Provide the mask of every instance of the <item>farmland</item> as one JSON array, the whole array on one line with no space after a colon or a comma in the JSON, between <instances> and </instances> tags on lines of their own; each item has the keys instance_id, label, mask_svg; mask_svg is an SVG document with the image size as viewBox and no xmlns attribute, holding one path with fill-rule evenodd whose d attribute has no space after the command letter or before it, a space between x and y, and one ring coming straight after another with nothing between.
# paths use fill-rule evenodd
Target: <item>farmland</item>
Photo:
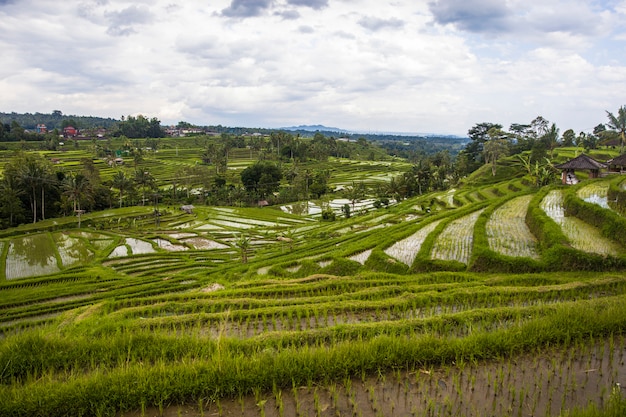
<instances>
[{"instance_id":1,"label":"farmland","mask_svg":"<svg viewBox=\"0 0 626 417\"><path fill-rule=\"evenodd\" d=\"M554 185L536 188L522 174L496 183L475 179L453 189L374 206L372 196L348 197L342 193L283 206L255 207L197 205L190 214L162 202L158 219L150 206L121 207L83 214L80 228L75 215L7 229L0 236L0 416L156 416L160 415L287 416L376 416L593 415L594 409L625 410L619 384L626 385L626 252L622 235L609 230L623 230L625 218L609 205L597 204L598 196L606 198L622 182L617 179L584 180L577 188ZM352 187L356 180L373 186L408 168L406 162L360 160L328 161L333 187ZM148 160L169 184L177 169L193 159L189 150L170 148ZM234 173L253 162L249 149L231 161ZM319 211L327 206L337 214L335 222L322 219ZM341 215L344 205L353 206L352 216ZM604 224L594 224L588 219L601 217ZM102 175L114 173L103 165Z\"/></svg>"}]
</instances>

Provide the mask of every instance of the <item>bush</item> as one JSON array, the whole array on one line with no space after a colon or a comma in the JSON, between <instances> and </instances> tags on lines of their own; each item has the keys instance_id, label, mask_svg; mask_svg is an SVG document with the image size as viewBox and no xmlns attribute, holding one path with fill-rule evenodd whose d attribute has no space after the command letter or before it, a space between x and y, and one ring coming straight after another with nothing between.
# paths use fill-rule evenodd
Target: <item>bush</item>
<instances>
[{"instance_id":1,"label":"bush","mask_svg":"<svg viewBox=\"0 0 626 417\"><path fill-rule=\"evenodd\" d=\"M343 258L335 258L332 263L328 266L321 269L321 273L329 274L339 276L347 276L355 274L359 271L362 265L355 261L350 260Z\"/></svg>"},{"instance_id":2,"label":"bush","mask_svg":"<svg viewBox=\"0 0 626 417\"><path fill-rule=\"evenodd\" d=\"M395 260L384 253L384 251L380 249L374 249L369 257L365 263L365 266L369 269L376 271L397 274L407 274L409 270L409 267L403 263Z\"/></svg>"},{"instance_id":3,"label":"bush","mask_svg":"<svg viewBox=\"0 0 626 417\"><path fill-rule=\"evenodd\" d=\"M334 211L330 208L326 208L328 209L323 210L321 214L321 217L323 221L326 221L331 222L336 220L336 215Z\"/></svg>"}]
</instances>

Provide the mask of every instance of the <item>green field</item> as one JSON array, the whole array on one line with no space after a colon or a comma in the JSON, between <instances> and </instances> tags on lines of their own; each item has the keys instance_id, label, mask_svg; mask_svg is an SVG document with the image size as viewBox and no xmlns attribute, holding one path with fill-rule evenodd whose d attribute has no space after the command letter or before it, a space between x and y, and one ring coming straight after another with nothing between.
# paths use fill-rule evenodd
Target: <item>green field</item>
<instances>
[{"instance_id":1,"label":"green field","mask_svg":"<svg viewBox=\"0 0 626 417\"><path fill-rule=\"evenodd\" d=\"M488 166L454 189L423 195L384 206L361 205L349 219L341 215L340 205L353 203L339 194L309 204L334 208L338 219L324 222L318 214L295 214L282 207L196 206L191 215L164 203L156 220L152 206L135 206L85 213L79 227L75 215L0 231L0 416L140 416L144 415L303 416L451 416L622 415L626 407L619 384L626 387L626 257L625 218L613 204L597 204L598 199L624 192L620 175L582 182L576 186L534 187L522 172L495 181ZM407 163L395 161L328 160L333 186L350 186L355 180L374 185L410 168ZM165 188L179 168L193 163L195 150L169 147L146 159ZM255 161L247 149L233 159L233 174ZM61 154L67 169L78 155ZM102 161L102 176L114 174Z\"/></svg>"}]
</instances>

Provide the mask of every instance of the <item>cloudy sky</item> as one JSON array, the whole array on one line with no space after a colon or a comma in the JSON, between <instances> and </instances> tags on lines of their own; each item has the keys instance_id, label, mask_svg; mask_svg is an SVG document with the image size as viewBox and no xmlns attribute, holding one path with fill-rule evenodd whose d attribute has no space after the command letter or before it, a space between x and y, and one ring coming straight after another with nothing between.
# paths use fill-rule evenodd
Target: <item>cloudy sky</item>
<instances>
[{"instance_id":1,"label":"cloudy sky","mask_svg":"<svg viewBox=\"0 0 626 417\"><path fill-rule=\"evenodd\" d=\"M91 0L54 2L49 0L0 0L0 112L45 112L112 117L141 114L159 118L163 124L174 124L182 120L203 125L215 124L252 127L276 127L306 124L316 124L370 132L432 132L464 135L475 123L527 123L540 114L563 130L587 131L606 120L605 109L613 112L626 103L626 0L210 0Z\"/></svg>"}]
</instances>

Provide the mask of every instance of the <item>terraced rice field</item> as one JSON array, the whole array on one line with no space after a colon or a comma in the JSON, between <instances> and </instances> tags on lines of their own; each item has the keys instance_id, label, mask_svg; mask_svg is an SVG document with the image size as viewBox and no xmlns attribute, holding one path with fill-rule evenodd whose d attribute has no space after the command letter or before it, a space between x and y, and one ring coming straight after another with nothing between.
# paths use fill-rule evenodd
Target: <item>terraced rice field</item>
<instances>
[{"instance_id":1,"label":"terraced rice field","mask_svg":"<svg viewBox=\"0 0 626 417\"><path fill-rule=\"evenodd\" d=\"M453 261L468 264L471 255L473 244L473 234L474 226L482 210L478 210L470 214L459 219L453 220L441 233L437 238L431 252L431 257L434 259Z\"/></svg>"},{"instance_id":2,"label":"terraced rice field","mask_svg":"<svg viewBox=\"0 0 626 417\"><path fill-rule=\"evenodd\" d=\"M538 259L539 255L537 251L537 240L528 227L525 219L529 204L532 199L533 195L528 195L515 198L507 202L493 212L486 226L486 231L490 248L495 251L507 256L516 256L529 257L534 259Z\"/></svg>"},{"instance_id":3,"label":"terraced rice field","mask_svg":"<svg viewBox=\"0 0 626 417\"><path fill-rule=\"evenodd\" d=\"M272 208L197 207L194 214L169 214L156 229L148 208L113 211L106 217L86 216L93 226L60 231L58 224L20 236L8 235L0 240L0 261L7 279L0 281L0 415L15 416L210 416L427 416L520 416L553 415L590 404L601 406L618 402L616 383L626 386L626 280L622 271L590 272L475 273L453 264L454 271L411 273L414 261L430 251L431 258L469 264L474 246L477 219L483 220L490 249L508 256L523 256L542 261L524 220L533 196L515 194L504 204L508 187L491 185L420 197L329 223L307 214L296 215ZM623 256L621 247L601 249L599 233L564 215L562 191L553 190L541 201L541 207L558 223L578 250ZM425 210L433 199L443 199L432 211ZM486 209L493 210L489 219L479 218ZM519 181L511 192L519 193L523 185Z\"/></svg>"},{"instance_id":4,"label":"terraced rice field","mask_svg":"<svg viewBox=\"0 0 626 417\"><path fill-rule=\"evenodd\" d=\"M2 330L20 328L20 334L29 337L15 355L20 339L9 335L0 345L0 359L13 355L0 378L0 414L22 416L14 411L54 416L105 413L127 417L143 415L190 415L278 416L303 414L334 415L456 415L545 415L593 403L601 405L610 401L611 388L626 376L624 335L603 332L626 326L626 282L620 274L573 274L493 275L443 272L409 276L370 273L350 276L315 275L300 279L264 278L217 284L210 275L165 280L131 276L97 281L78 274L72 284L52 281L32 288L20 287L2 288ZM38 365L26 373L22 368L32 354L27 345L37 352ZM38 330L30 334L27 327L38 322ZM17 302L28 292L29 303ZM593 330L594 340L585 339Z\"/></svg>"},{"instance_id":5,"label":"terraced rice field","mask_svg":"<svg viewBox=\"0 0 626 417\"><path fill-rule=\"evenodd\" d=\"M560 225L563 232L573 247L581 251L595 253L603 255L619 255L623 251L620 245L603 237L597 229L581 220L575 217L565 216L565 211L563 205L563 196L561 190L551 190L541 202L541 207L546 213L551 218Z\"/></svg>"},{"instance_id":6,"label":"terraced rice field","mask_svg":"<svg viewBox=\"0 0 626 417\"><path fill-rule=\"evenodd\" d=\"M56 257L56 251L52 240L49 235L44 233L35 235L11 239L8 245L8 251L6 256L5 279L10 280L31 276L50 274L60 271Z\"/></svg>"},{"instance_id":7,"label":"terraced rice field","mask_svg":"<svg viewBox=\"0 0 626 417\"><path fill-rule=\"evenodd\" d=\"M577 196L581 199L587 202L599 205L601 207L606 209L610 209L608 202L608 197L607 197L609 186L609 182L604 182L600 183L596 182L585 186L581 188L577 191Z\"/></svg>"},{"instance_id":8,"label":"terraced rice field","mask_svg":"<svg viewBox=\"0 0 626 417\"><path fill-rule=\"evenodd\" d=\"M402 240L398 241L384 251L386 254L400 261L409 266L411 266L423 243L430 233L439 225L440 221L434 221L423 227L414 234Z\"/></svg>"}]
</instances>

